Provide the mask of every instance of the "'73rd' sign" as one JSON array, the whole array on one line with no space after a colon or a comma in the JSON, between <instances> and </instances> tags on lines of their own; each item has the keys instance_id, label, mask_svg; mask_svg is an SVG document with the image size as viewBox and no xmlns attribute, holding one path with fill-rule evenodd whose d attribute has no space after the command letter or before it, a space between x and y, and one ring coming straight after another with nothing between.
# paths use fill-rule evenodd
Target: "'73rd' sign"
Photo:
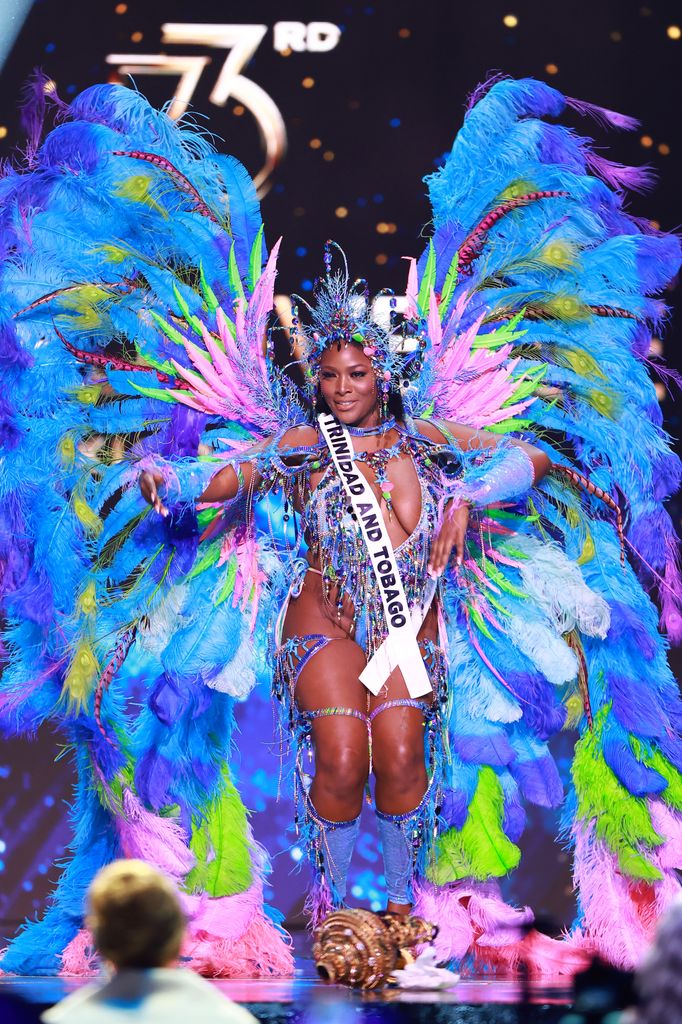
<instances>
[{"instance_id":1,"label":"'73rd' sign","mask_svg":"<svg viewBox=\"0 0 682 1024\"><path fill-rule=\"evenodd\" d=\"M225 106L229 98L243 105L256 119L265 151L264 165L253 179L261 196L267 191L270 176L286 150L287 140L285 124L276 103L264 89L242 73L266 35L269 26L253 24L191 24L167 23L162 26L162 43L197 46L228 51L210 94L210 101L219 106ZM176 76L179 80L168 112L171 117L178 118L187 110L204 70L213 61L209 55L162 54L109 54L106 62L116 66L120 74L137 76L148 75ZM273 27L273 47L276 51L323 52L336 48L341 35L341 29L332 23L320 21L313 22L279 21Z\"/></svg>"}]
</instances>

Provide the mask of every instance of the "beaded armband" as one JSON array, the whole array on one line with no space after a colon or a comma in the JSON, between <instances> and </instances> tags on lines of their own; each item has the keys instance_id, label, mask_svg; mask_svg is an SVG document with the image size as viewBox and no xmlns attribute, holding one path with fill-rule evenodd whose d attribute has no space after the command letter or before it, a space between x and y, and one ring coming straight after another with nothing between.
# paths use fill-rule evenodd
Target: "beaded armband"
<instances>
[{"instance_id":1,"label":"beaded armband","mask_svg":"<svg viewBox=\"0 0 682 1024\"><path fill-rule=\"evenodd\" d=\"M501 502L510 501L523 495L534 485L534 472L532 460L520 446L511 444L497 449L484 463L470 467L461 479L454 484L449 496L459 503L467 502L473 507L483 507Z\"/></svg>"}]
</instances>

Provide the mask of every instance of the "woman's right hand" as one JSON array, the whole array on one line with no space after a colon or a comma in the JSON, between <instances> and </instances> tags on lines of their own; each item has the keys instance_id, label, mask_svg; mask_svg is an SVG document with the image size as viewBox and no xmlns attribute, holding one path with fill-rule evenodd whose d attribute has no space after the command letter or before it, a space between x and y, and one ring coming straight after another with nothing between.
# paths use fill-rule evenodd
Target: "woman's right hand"
<instances>
[{"instance_id":1,"label":"woman's right hand","mask_svg":"<svg viewBox=\"0 0 682 1024\"><path fill-rule=\"evenodd\" d=\"M168 516L169 512L162 502L158 492L158 488L164 481L164 477L160 472L156 471L144 470L139 479L139 485L142 495L147 502L152 505L155 511L164 517Z\"/></svg>"}]
</instances>

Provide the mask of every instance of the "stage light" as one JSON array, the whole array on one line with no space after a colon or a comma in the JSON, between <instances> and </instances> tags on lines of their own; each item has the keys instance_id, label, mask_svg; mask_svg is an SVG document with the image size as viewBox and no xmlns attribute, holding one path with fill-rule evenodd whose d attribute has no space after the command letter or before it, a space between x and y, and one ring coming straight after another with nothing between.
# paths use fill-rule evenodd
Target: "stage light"
<instances>
[{"instance_id":1,"label":"stage light","mask_svg":"<svg viewBox=\"0 0 682 1024\"><path fill-rule=\"evenodd\" d=\"M340 206L335 209L335 217L342 219L348 216L348 208L344 206Z\"/></svg>"},{"instance_id":2,"label":"stage light","mask_svg":"<svg viewBox=\"0 0 682 1024\"><path fill-rule=\"evenodd\" d=\"M128 9L128 5L124 3L120 3L115 6L114 10L117 15L122 15L126 13Z\"/></svg>"},{"instance_id":3,"label":"stage light","mask_svg":"<svg viewBox=\"0 0 682 1024\"><path fill-rule=\"evenodd\" d=\"M307 76L302 80L301 84L304 88L308 89L312 88L315 84L314 78Z\"/></svg>"},{"instance_id":4,"label":"stage light","mask_svg":"<svg viewBox=\"0 0 682 1024\"><path fill-rule=\"evenodd\" d=\"M303 217L305 214L305 208L301 206L298 206L293 209L293 215L296 217Z\"/></svg>"},{"instance_id":5,"label":"stage light","mask_svg":"<svg viewBox=\"0 0 682 1024\"><path fill-rule=\"evenodd\" d=\"M553 63L550 63L545 66L545 71L547 74L554 75L558 73L559 69L557 65Z\"/></svg>"},{"instance_id":6,"label":"stage light","mask_svg":"<svg viewBox=\"0 0 682 1024\"><path fill-rule=\"evenodd\" d=\"M236 104L233 108L232 112L236 116L241 117L245 112L245 107L241 104Z\"/></svg>"},{"instance_id":7,"label":"stage light","mask_svg":"<svg viewBox=\"0 0 682 1024\"><path fill-rule=\"evenodd\" d=\"M388 258L387 254L383 253L378 253L375 257L375 263L380 266L384 265L388 262Z\"/></svg>"},{"instance_id":8,"label":"stage light","mask_svg":"<svg viewBox=\"0 0 682 1024\"><path fill-rule=\"evenodd\" d=\"M666 31L669 38L673 40L679 40L682 35L682 31L679 25L669 25Z\"/></svg>"},{"instance_id":9,"label":"stage light","mask_svg":"<svg viewBox=\"0 0 682 1024\"><path fill-rule=\"evenodd\" d=\"M513 28L517 27L518 23L518 17L512 14L508 14L503 17L503 24L506 26L504 27Z\"/></svg>"},{"instance_id":10,"label":"stage light","mask_svg":"<svg viewBox=\"0 0 682 1024\"><path fill-rule=\"evenodd\" d=\"M401 39L405 39L410 38L411 34L411 30L406 27L399 29L398 35Z\"/></svg>"},{"instance_id":11,"label":"stage light","mask_svg":"<svg viewBox=\"0 0 682 1024\"><path fill-rule=\"evenodd\" d=\"M393 128L398 127L400 126L401 122L400 118L396 117L389 119L389 126Z\"/></svg>"},{"instance_id":12,"label":"stage light","mask_svg":"<svg viewBox=\"0 0 682 1024\"><path fill-rule=\"evenodd\" d=\"M142 41L143 37L143 33L139 31L133 32L130 38L133 43L138 43Z\"/></svg>"},{"instance_id":13,"label":"stage light","mask_svg":"<svg viewBox=\"0 0 682 1024\"><path fill-rule=\"evenodd\" d=\"M669 155L671 150L669 144L662 143L657 146L658 152L662 155Z\"/></svg>"},{"instance_id":14,"label":"stage light","mask_svg":"<svg viewBox=\"0 0 682 1024\"><path fill-rule=\"evenodd\" d=\"M309 142L309 148L316 150L322 147L322 141L318 138L312 138Z\"/></svg>"},{"instance_id":15,"label":"stage light","mask_svg":"<svg viewBox=\"0 0 682 1024\"><path fill-rule=\"evenodd\" d=\"M323 159L327 162L333 161L335 157L335 153L331 150L325 150L323 154Z\"/></svg>"},{"instance_id":16,"label":"stage light","mask_svg":"<svg viewBox=\"0 0 682 1024\"><path fill-rule=\"evenodd\" d=\"M375 228L376 232L380 234L388 234L388 224L385 222L378 222Z\"/></svg>"},{"instance_id":17,"label":"stage light","mask_svg":"<svg viewBox=\"0 0 682 1024\"><path fill-rule=\"evenodd\" d=\"M8 130L6 126L0 126L0 139L2 139L6 137L8 133Z\"/></svg>"},{"instance_id":18,"label":"stage light","mask_svg":"<svg viewBox=\"0 0 682 1024\"><path fill-rule=\"evenodd\" d=\"M650 223L650 227L655 231L659 231L661 226L659 221L652 219L648 222Z\"/></svg>"},{"instance_id":19,"label":"stage light","mask_svg":"<svg viewBox=\"0 0 682 1024\"><path fill-rule=\"evenodd\" d=\"M610 37L611 41L616 42L621 42L623 37L620 31L615 30L610 33Z\"/></svg>"},{"instance_id":20,"label":"stage light","mask_svg":"<svg viewBox=\"0 0 682 1024\"><path fill-rule=\"evenodd\" d=\"M285 47L285 48L279 51L280 52L280 56L285 57L290 57L293 51L290 47Z\"/></svg>"},{"instance_id":21,"label":"stage light","mask_svg":"<svg viewBox=\"0 0 682 1024\"><path fill-rule=\"evenodd\" d=\"M648 135L643 135L640 139L640 144L645 148L651 148L653 145L653 139Z\"/></svg>"}]
</instances>

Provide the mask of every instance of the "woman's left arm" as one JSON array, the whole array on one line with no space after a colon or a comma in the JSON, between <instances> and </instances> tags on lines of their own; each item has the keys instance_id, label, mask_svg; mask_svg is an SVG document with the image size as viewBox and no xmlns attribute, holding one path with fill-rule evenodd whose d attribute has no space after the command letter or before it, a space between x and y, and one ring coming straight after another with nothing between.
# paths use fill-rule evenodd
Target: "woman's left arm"
<instances>
[{"instance_id":1,"label":"woman's left arm","mask_svg":"<svg viewBox=\"0 0 682 1024\"><path fill-rule=\"evenodd\" d=\"M497 448L501 440L500 435L481 429L477 429L457 423L446 421L444 425L464 451L472 451ZM542 450L522 440L514 438L506 438L508 443L521 449L528 456L533 468L533 483L539 482L547 473L551 466L551 460Z\"/></svg>"},{"instance_id":2,"label":"woman's left arm","mask_svg":"<svg viewBox=\"0 0 682 1024\"><path fill-rule=\"evenodd\" d=\"M445 508L441 526L432 543L428 571L434 576L440 576L445 569L454 549L457 563L462 564L470 509L473 504L484 504L504 499L505 477L509 478L508 487L514 478L518 478L518 488L517 493L536 483L544 477L551 467L551 461L543 451L519 439L509 438L508 443L523 454L523 461L518 465L498 466L495 481L486 482L483 477L478 486L473 488L470 495L465 494L460 498L453 498ZM447 421L444 427L463 451L470 452L493 450L502 443L498 434ZM499 492L495 494L495 486Z\"/></svg>"}]
</instances>

